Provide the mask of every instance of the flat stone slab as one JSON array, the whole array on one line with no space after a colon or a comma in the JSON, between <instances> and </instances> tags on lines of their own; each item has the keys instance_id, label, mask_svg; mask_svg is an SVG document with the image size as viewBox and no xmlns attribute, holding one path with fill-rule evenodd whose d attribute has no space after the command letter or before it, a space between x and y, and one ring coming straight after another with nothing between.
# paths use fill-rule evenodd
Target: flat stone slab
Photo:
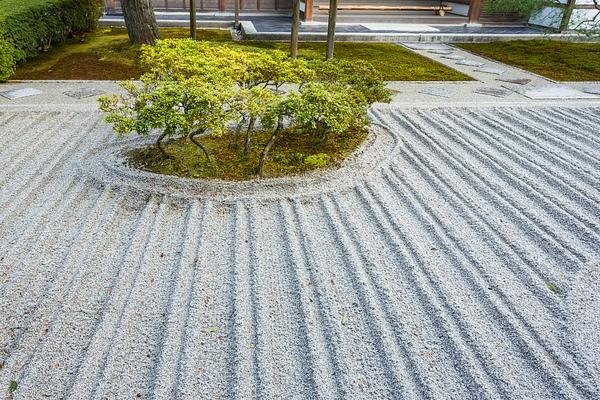
<instances>
[{"instance_id":1,"label":"flat stone slab","mask_svg":"<svg viewBox=\"0 0 600 400\"><path fill-rule=\"evenodd\" d=\"M588 94L599 95L600 95L600 86L595 86L597 87L586 87L582 89L583 92Z\"/></svg>"},{"instance_id":2,"label":"flat stone slab","mask_svg":"<svg viewBox=\"0 0 600 400\"><path fill-rule=\"evenodd\" d=\"M483 66L486 64L477 61L468 59L463 59L465 60L458 61L457 64L460 65L470 66L479 67Z\"/></svg>"},{"instance_id":3,"label":"flat stone slab","mask_svg":"<svg viewBox=\"0 0 600 400\"><path fill-rule=\"evenodd\" d=\"M511 91L504 89L493 88L485 87L481 87L483 88L478 88L473 91L473 93L480 94L497 97L504 98L508 96L512 93Z\"/></svg>"},{"instance_id":4,"label":"flat stone slab","mask_svg":"<svg viewBox=\"0 0 600 400\"><path fill-rule=\"evenodd\" d=\"M597 98L597 96L563 85L544 85L546 86L532 87L534 88L517 87L503 86L506 88L521 94L526 97L536 100L555 99L590 99Z\"/></svg>"},{"instance_id":5,"label":"flat stone slab","mask_svg":"<svg viewBox=\"0 0 600 400\"><path fill-rule=\"evenodd\" d=\"M457 54L451 54L449 55L445 55L441 57L443 58L453 60L465 60L465 57L461 55Z\"/></svg>"},{"instance_id":6,"label":"flat stone slab","mask_svg":"<svg viewBox=\"0 0 600 400\"><path fill-rule=\"evenodd\" d=\"M84 87L86 88L81 88L70 90L69 90L62 93L72 98L81 99L96 96L104 94L105 92L99 89L92 87Z\"/></svg>"},{"instance_id":7,"label":"flat stone slab","mask_svg":"<svg viewBox=\"0 0 600 400\"><path fill-rule=\"evenodd\" d=\"M13 100L25 97L35 96L44 93L38 89L32 88L23 88L21 89L16 89L0 92L0 95L8 99Z\"/></svg>"},{"instance_id":8,"label":"flat stone slab","mask_svg":"<svg viewBox=\"0 0 600 400\"><path fill-rule=\"evenodd\" d=\"M452 97L456 94L456 90L452 89L436 87L433 87L429 88L425 88L420 90L419 93L430 95L432 96L448 98Z\"/></svg>"},{"instance_id":9,"label":"flat stone slab","mask_svg":"<svg viewBox=\"0 0 600 400\"><path fill-rule=\"evenodd\" d=\"M433 27L428 25L422 24L413 24L391 23L362 23L361 25L366 28L372 31L386 31L409 32L439 32L439 29Z\"/></svg>"},{"instance_id":10,"label":"flat stone slab","mask_svg":"<svg viewBox=\"0 0 600 400\"><path fill-rule=\"evenodd\" d=\"M524 78L512 77L507 76L505 77L496 78L496 80L504 82L522 85L525 85L531 82L533 80L526 78Z\"/></svg>"},{"instance_id":11,"label":"flat stone slab","mask_svg":"<svg viewBox=\"0 0 600 400\"><path fill-rule=\"evenodd\" d=\"M449 46L441 43L432 43L412 42L401 42L402 45L409 48L409 49L416 50L449 50L453 49Z\"/></svg>"},{"instance_id":12,"label":"flat stone slab","mask_svg":"<svg viewBox=\"0 0 600 400\"><path fill-rule=\"evenodd\" d=\"M431 50L427 53L442 55L449 55L453 54L453 51L451 50Z\"/></svg>"},{"instance_id":13,"label":"flat stone slab","mask_svg":"<svg viewBox=\"0 0 600 400\"><path fill-rule=\"evenodd\" d=\"M477 68L476 72L486 73L488 74L501 75L505 73L506 71L506 69L497 68L491 67L483 67L478 69Z\"/></svg>"}]
</instances>

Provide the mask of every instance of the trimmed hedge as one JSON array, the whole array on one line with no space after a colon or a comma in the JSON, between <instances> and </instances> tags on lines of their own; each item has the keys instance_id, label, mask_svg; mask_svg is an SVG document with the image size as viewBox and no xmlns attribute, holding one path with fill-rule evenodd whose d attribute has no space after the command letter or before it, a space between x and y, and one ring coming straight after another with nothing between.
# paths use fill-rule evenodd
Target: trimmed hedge
<instances>
[{"instance_id":1,"label":"trimmed hedge","mask_svg":"<svg viewBox=\"0 0 600 400\"><path fill-rule=\"evenodd\" d=\"M51 44L60 43L72 35L78 33L88 31L96 27L102 8L102 0L0 0L0 81L7 80L13 74L16 64L35 56L41 51L47 49Z\"/></svg>"}]
</instances>

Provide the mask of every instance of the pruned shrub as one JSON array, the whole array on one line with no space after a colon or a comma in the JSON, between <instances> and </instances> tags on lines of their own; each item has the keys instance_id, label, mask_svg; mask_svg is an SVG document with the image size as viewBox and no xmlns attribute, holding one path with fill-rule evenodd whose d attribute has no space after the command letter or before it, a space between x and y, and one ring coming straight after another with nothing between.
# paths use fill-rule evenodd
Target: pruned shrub
<instances>
[{"instance_id":1,"label":"pruned shrub","mask_svg":"<svg viewBox=\"0 0 600 400\"><path fill-rule=\"evenodd\" d=\"M0 81L7 80L12 75L16 64L35 56L41 51L47 51L51 45L61 42L74 34L92 30L96 25L101 14L102 0L97 0L2 0L0 4Z\"/></svg>"},{"instance_id":2,"label":"pruned shrub","mask_svg":"<svg viewBox=\"0 0 600 400\"><path fill-rule=\"evenodd\" d=\"M269 129L271 133L261 152L256 170L257 176L262 176L266 160L273 145L281 135L291 135L301 132L311 135L316 143L324 143L332 136L364 128L368 122L366 115L368 107L375 101L388 101L390 96L380 77L369 64L352 65L340 62L309 63L300 59L290 59L285 53L278 51L262 51L248 52L224 45L218 46L186 39L158 41L154 47L142 47L142 62L148 72L141 79L141 83L126 82L122 84L126 93L120 96L104 97L100 100L100 108L107 113L106 120L113 124L115 131L122 134L132 132L144 135L155 129L160 131L156 144L166 157L161 144L166 137L186 137L200 148L209 162L211 158L201 138L208 135L220 135L228 130L232 131L229 148L240 148L240 139L244 136L242 156L248 154L253 133L258 128ZM328 157L318 156L303 160L309 165L321 167L329 161Z\"/></svg>"}]
</instances>

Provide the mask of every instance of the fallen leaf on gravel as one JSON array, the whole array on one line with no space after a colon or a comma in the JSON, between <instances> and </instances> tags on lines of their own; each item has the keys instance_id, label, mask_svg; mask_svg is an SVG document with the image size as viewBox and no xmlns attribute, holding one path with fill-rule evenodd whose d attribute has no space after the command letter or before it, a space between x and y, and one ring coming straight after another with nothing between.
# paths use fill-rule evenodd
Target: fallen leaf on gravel
<instances>
[{"instance_id":1,"label":"fallen leaf on gravel","mask_svg":"<svg viewBox=\"0 0 600 400\"><path fill-rule=\"evenodd\" d=\"M219 328L215 326L210 326L212 327L207 327L205 330L206 333L215 333L219 332Z\"/></svg>"},{"instance_id":2,"label":"fallen leaf on gravel","mask_svg":"<svg viewBox=\"0 0 600 400\"><path fill-rule=\"evenodd\" d=\"M559 294L560 292L560 291L556 285L549 281L545 283L550 291L551 290L554 294Z\"/></svg>"},{"instance_id":3,"label":"fallen leaf on gravel","mask_svg":"<svg viewBox=\"0 0 600 400\"><path fill-rule=\"evenodd\" d=\"M18 383L14 380L10 382L8 392L10 398L12 398L12 394L16 391L18 387Z\"/></svg>"},{"instance_id":4,"label":"fallen leaf on gravel","mask_svg":"<svg viewBox=\"0 0 600 400\"><path fill-rule=\"evenodd\" d=\"M83 309L79 311L83 313L84 314L90 316L94 316L98 313L94 310L91 310Z\"/></svg>"},{"instance_id":5,"label":"fallen leaf on gravel","mask_svg":"<svg viewBox=\"0 0 600 400\"><path fill-rule=\"evenodd\" d=\"M345 313L341 315L341 321L342 325L346 326L348 323L348 318L346 314Z\"/></svg>"}]
</instances>

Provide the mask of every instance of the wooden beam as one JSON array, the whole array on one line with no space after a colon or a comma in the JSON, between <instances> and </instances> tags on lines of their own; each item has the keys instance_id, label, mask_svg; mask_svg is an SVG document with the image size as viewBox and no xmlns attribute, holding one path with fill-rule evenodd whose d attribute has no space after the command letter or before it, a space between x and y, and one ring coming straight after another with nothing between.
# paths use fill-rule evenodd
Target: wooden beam
<instances>
[{"instance_id":1,"label":"wooden beam","mask_svg":"<svg viewBox=\"0 0 600 400\"><path fill-rule=\"evenodd\" d=\"M483 8L483 0L470 0L468 19L469 17L469 23L479 23L480 16Z\"/></svg>"}]
</instances>

